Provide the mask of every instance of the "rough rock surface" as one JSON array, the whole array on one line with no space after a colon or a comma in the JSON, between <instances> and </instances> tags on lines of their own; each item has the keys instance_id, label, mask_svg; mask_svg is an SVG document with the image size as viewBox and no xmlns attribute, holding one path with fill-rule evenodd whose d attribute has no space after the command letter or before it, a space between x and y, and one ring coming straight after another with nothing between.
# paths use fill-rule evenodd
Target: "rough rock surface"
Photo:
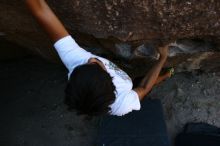
<instances>
[{"instance_id":1,"label":"rough rock surface","mask_svg":"<svg viewBox=\"0 0 220 146\"><path fill-rule=\"evenodd\" d=\"M189 58L194 64L198 63L196 68L200 67L200 62L205 62L211 58L211 62L213 62L213 58L218 59L220 55L213 52L219 51L220 29L220 2L217 0L202 0L204 1L190 0L185 1L177 0L104 0L100 1L96 0L61 0L63 1L48 0L49 4L70 32L81 45L93 48L91 51L97 54L103 54L109 56L118 56L129 61L138 58L147 58L149 63L150 59L154 58L155 53L154 51L156 46L162 44L175 40L185 38L190 39L194 38L204 40L204 43L213 44L204 50L199 47L190 47L186 50L181 49L181 40L177 47L169 54L174 58L168 65L172 65L181 64ZM0 35L11 41L19 44L30 49L34 52L48 59L53 61L57 58L50 41L28 12L23 1L11 0L3 0L0 4ZM201 59L195 62L192 57ZM196 55L192 54L203 51ZM186 46L188 43L182 43ZM189 61L184 63L189 64ZM186 55L183 53L189 53Z\"/></svg>"}]
</instances>

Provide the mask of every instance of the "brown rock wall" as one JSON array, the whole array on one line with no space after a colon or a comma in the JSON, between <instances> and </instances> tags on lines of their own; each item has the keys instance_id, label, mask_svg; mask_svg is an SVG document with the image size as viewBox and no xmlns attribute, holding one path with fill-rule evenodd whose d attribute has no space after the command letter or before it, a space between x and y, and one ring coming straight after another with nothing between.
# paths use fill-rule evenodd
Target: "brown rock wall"
<instances>
[{"instance_id":1,"label":"brown rock wall","mask_svg":"<svg viewBox=\"0 0 220 146\"><path fill-rule=\"evenodd\" d=\"M197 38L210 41L217 44L215 51L219 49L220 31L220 1L216 0L189 0L187 1L177 0L98 0L46 0L73 36L81 45L93 48L102 48L103 52L110 50L116 56L123 56L127 59L131 59L136 58L131 54L137 49L144 44L153 44L154 49L158 45L166 43L177 39L186 38ZM57 59L55 52L50 41L27 10L24 4L24 1L10 0L11 1L3 0L0 4L1 7L0 12L0 33L5 34L4 37L11 41L28 48L46 58L53 61ZM129 48L125 48L126 55L122 53L120 45L125 44L129 45ZM191 52L200 52L200 48L196 48ZM147 52L147 50L142 50L142 52ZM192 53L182 51L182 53Z\"/></svg>"}]
</instances>

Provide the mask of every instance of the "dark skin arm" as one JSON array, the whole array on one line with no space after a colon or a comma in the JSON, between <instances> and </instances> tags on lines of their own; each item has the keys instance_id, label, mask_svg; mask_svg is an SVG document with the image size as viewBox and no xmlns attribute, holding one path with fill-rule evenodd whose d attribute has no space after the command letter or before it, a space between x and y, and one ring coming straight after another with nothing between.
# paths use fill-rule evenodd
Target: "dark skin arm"
<instances>
[{"instance_id":1,"label":"dark skin arm","mask_svg":"<svg viewBox=\"0 0 220 146\"><path fill-rule=\"evenodd\" d=\"M145 76L143 80L141 81L140 85L136 88L134 88L134 91L136 91L138 95L140 100L141 100L150 92L152 88L155 84L159 75L160 72L163 66L166 61L168 52L168 45L164 47L159 47L158 50L160 54L160 58L156 63Z\"/></svg>"},{"instance_id":2,"label":"dark skin arm","mask_svg":"<svg viewBox=\"0 0 220 146\"><path fill-rule=\"evenodd\" d=\"M53 12L46 2L44 1L46 0L25 0L27 6L35 18L36 18L39 23L47 33L53 42L55 42L60 39L68 35L70 35L69 34L63 25Z\"/></svg>"}]
</instances>

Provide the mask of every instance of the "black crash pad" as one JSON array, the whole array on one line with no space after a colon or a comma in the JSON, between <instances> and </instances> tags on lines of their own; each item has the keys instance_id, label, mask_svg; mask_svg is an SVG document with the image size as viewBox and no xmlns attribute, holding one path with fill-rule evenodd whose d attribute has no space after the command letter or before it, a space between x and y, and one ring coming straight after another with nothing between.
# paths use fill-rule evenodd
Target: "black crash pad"
<instances>
[{"instance_id":1,"label":"black crash pad","mask_svg":"<svg viewBox=\"0 0 220 146\"><path fill-rule=\"evenodd\" d=\"M140 111L133 111L133 112L121 117L113 116L105 116L102 120L100 126L99 133L97 141L97 146L170 146L170 142L167 133L165 122L164 120L162 106L160 100L154 99L156 100L145 100L142 102L142 106Z\"/></svg>"}]
</instances>

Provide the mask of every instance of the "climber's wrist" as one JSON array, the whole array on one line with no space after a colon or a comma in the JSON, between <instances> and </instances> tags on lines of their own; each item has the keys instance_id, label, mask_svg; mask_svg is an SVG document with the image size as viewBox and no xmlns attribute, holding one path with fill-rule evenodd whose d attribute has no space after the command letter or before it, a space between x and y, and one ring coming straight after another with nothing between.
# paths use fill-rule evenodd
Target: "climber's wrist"
<instances>
[{"instance_id":1,"label":"climber's wrist","mask_svg":"<svg viewBox=\"0 0 220 146\"><path fill-rule=\"evenodd\" d=\"M165 62L167 58L167 55L161 55L160 53L160 56L159 61L161 61Z\"/></svg>"}]
</instances>

